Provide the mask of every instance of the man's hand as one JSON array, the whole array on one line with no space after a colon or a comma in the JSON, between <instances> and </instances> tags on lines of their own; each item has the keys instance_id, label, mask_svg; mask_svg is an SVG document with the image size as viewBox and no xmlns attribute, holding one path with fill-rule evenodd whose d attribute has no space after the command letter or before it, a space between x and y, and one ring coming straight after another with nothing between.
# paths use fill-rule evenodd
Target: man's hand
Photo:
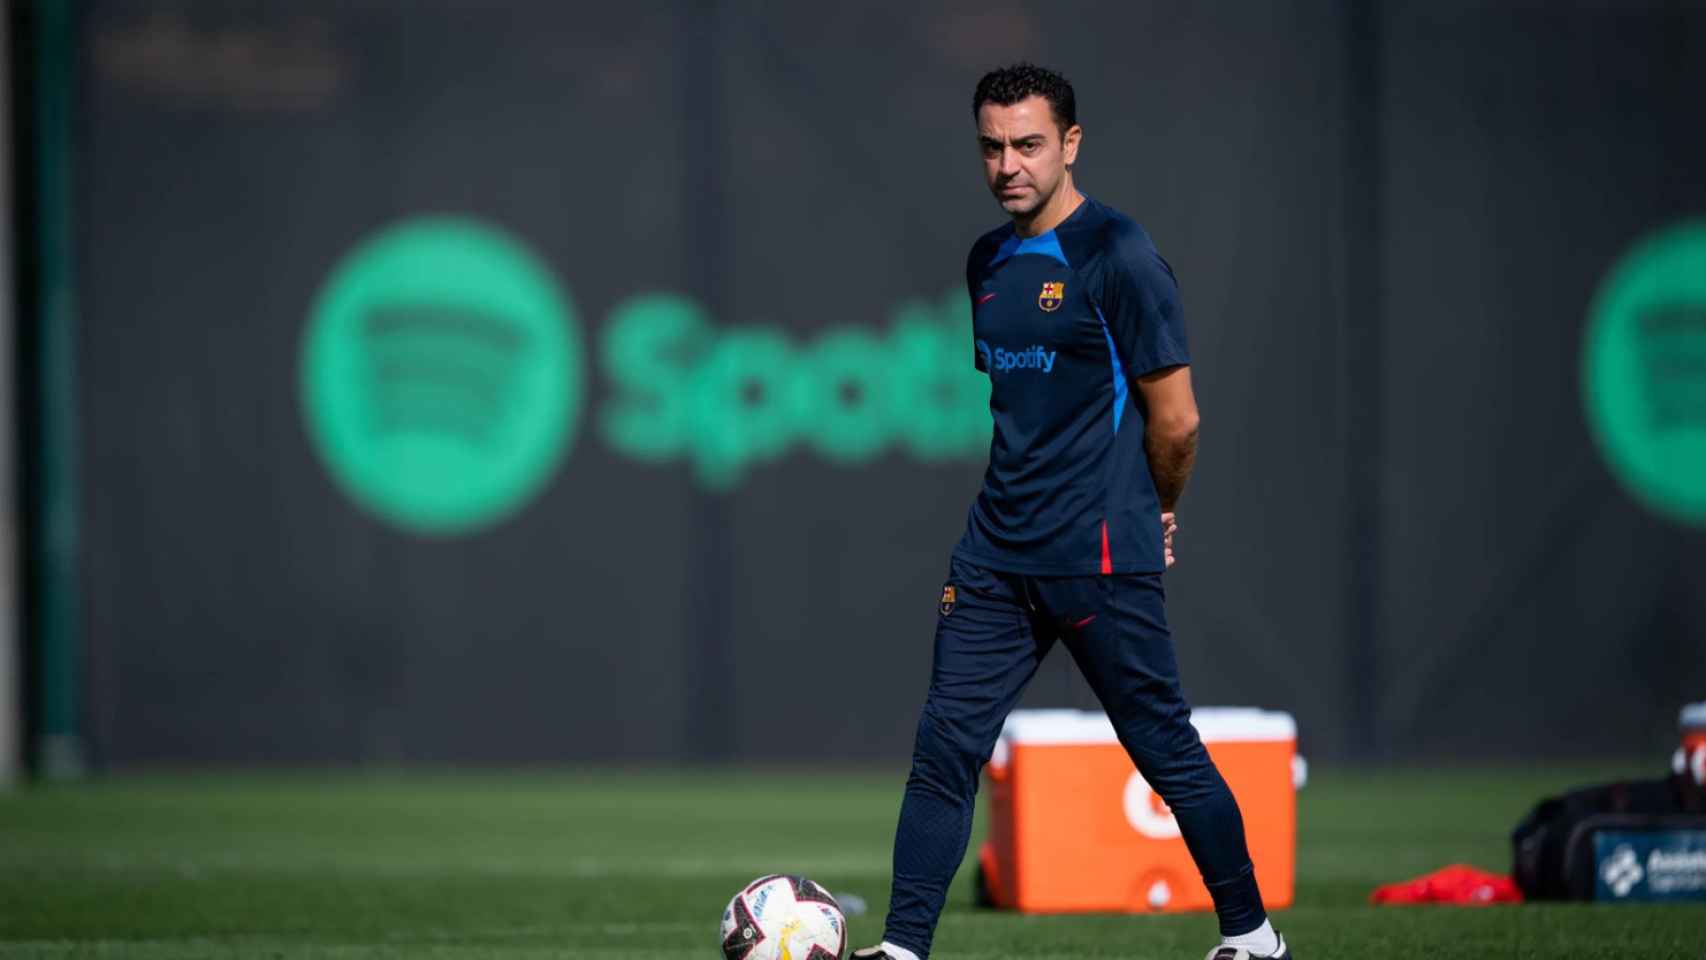
<instances>
[{"instance_id":1,"label":"man's hand","mask_svg":"<svg viewBox=\"0 0 1706 960\"><path fill-rule=\"evenodd\" d=\"M1173 543L1174 535L1178 528L1175 512L1168 511L1161 514L1161 518L1163 529L1165 566L1169 569L1175 562L1175 557L1173 549Z\"/></svg>"}]
</instances>

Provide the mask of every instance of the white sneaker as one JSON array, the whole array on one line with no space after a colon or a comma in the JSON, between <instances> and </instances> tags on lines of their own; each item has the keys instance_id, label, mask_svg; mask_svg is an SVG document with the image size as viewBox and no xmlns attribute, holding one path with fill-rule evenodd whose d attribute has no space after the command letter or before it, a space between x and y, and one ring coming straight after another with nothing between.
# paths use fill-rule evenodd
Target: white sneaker
<instances>
[{"instance_id":1,"label":"white sneaker","mask_svg":"<svg viewBox=\"0 0 1706 960\"><path fill-rule=\"evenodd\" d=\"M1205 960L1295 960L1294 955L1289 949L1283 935L1276 935L1280 944L1274 952L1266 954L1254 954L1243 948L1223 944L1211 949L1205 957ZM880 953L875 956L881 957Z\"/></svg>"}]
</instances>

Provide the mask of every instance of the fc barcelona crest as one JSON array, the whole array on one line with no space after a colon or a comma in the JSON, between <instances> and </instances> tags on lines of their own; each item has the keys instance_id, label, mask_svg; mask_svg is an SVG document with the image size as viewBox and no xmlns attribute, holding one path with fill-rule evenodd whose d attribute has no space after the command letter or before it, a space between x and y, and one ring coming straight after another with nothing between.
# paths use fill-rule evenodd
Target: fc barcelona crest
<instances>
[{"instance_id":1,"label":"fc barcelona crest","mask_svg":"<svg viewBox=\"0 0 1706 960\"><path fill-rule=\"evenodd\" d=\"M940 609L941 614L946 615L951 613L955 605L957 597L955 585L949 584L943 587Z\"/></svg>"},{"instance_id":2,"label":"fc barcelona crest","mask_svg":"<svg viewBox=\"0 0 1706 960\"><path fill-rule=\"evenodd\" d=\"M1039 295L1038 304L1041 309L1046 312L1052 312L1060 307L1064 299L1064 281L1059 282L1045 282Z\"/></svg>"}]
</instances>

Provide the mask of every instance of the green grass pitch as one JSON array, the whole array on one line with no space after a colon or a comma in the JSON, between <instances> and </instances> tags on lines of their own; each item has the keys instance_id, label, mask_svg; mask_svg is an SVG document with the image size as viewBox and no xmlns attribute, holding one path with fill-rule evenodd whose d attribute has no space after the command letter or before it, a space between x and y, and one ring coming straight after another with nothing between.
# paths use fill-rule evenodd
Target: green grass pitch
<instances>
[{"instance_id":1,"label":"green grass pitch","mask_svg":"<svg viewBox=\"0 0 1706 960\"><path fill-rule=\"evenodd\" d=\"M0 793L0 956L56 958L584 958L588 960L679 960L716 957L717 917L733 890L762 872L801 872L870 901L870 913L852 918L852 947L876 941L887 894L889 850L901 785L899 774L771 772L658 772L275 775L121 778ZM1371 887L1459 861L1505 870L1509 828L1539 795L1581 782L1644 773L1628 768L1318 774L1299 796L1300 837L1297 905L1275 919L1304 958L1706 957L1706 906L1573 906L1376 908L1365 905ZM972 909L967 870L960 871L938 935L937 959L1199 958L1217 938L1210 915L1025 917Z\"/></svg>"}]
</instances>

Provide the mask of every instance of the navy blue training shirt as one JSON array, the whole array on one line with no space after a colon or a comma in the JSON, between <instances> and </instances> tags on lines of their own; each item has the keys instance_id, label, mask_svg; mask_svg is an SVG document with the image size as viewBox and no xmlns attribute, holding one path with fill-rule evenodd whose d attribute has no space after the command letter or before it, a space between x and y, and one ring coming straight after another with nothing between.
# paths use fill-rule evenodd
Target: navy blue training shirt
<instances>
[{"instance_id":1,"label":"navy blue training shirt","mask_svg":"<svg viewBox=\"0 0 1706 960\"><path fill-rule=\"evenodd\" d=\"M1165 571L1158 497L1144 450L1144 409L1133 385L1139 376L1189 362L1176 282L1171 269L1139 224L1088 197L1054 230L1032 238L1019 237L1010 223L979 238L967 259L967 285L973 303L976 366L990 375L994 433L983 488L973 505L955 556L992 569L1027 574L1153 573Z\"/></svg>"}]
</instances>

